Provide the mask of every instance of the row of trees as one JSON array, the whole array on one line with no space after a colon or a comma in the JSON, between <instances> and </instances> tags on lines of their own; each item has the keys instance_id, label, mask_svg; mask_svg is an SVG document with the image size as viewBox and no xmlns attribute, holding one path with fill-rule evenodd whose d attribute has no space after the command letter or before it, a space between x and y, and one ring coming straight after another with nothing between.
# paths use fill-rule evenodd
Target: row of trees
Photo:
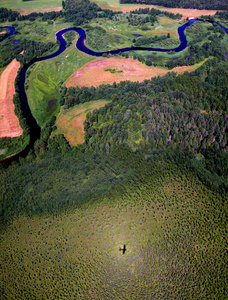
<instances>
[{"instance_id":1,"label":"row of trees","mask_svg":"<svg viewBox=\"0 0 228 300\"><path fill-rule=\"evenodd\" d=\"M20 44L20 53L23 49L24 51L24 53L22 54L18 54L16 57L17 60L23 65L31 61L32 59L40 57L46 52L50 50L54 50L54 48L58 45L55 43L50 42L46 43L25 39L23 39Z\"/></svg>"},{"instance_id":2,"label":"row of trees","mask_svg":"<svg viewBox=\"0 0 228 300\"><path fill-rule=\"evenodd\" d=\"M132 14L139 14L147 15L155 17L159 15L164 15L169 18L174 19L180 19L182 16L182 14L178 13L176 14L165 11L162 11L154 8L148 9L150 8L141 8L134 10L130 12L130 16Z\"/></svg>"},{"instance_id":3,"label":"row of trees","mask_svg":"<svg viewBox=\"0 0 228 300\"><path fill-rule=\"evenodd\" d=\"M8 20L10 22L12 22L16 20L16 19L19 15L19 13L15 11L12 11L10 8L9 10L6 8L0 7L0 23L4 22Z\"/></svg>"},{"instance_id":4,"label":"row of trees","mask_svg":"<svg viewBox=\"0 0 228 300\"><path fill-rule=\"evenodd\" d=\"M152 26L153 26L155 22L157 22L158 19L156 18L159 16L165 16L172 19L179 19L183 16L182 15L178 13L179 14L170 13L166 11L163 11L152 8L153 9L145 8L140 8L133 11L131 11L129 16L127 16L128 21L130 25L136 26L143 25L146 23L150 22Z\"/></svg>"}]
</instances>

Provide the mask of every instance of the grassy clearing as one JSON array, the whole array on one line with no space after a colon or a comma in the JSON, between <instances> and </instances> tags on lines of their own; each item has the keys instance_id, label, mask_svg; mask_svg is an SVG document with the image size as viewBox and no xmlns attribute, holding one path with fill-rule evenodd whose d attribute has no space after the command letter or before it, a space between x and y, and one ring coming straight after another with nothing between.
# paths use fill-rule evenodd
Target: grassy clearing
<instances>
[{"instance_id":1,"label":"grassy clearing","mask_svg":"<svg viewBox=\"0 0 228 300\"><path fill-rule=\"evenodd\" d=\"M0 0L0 7L5 7L9 9L15 10L21 13L22 14L28 14L32 12L46 12L50 11L61 10L62 8L62 0L49 0L48 2L44 0L27 1L17 0Z\"/></svg>"},{"instance_id":2,"label":"grassy clearing","mask_svg":"<svg viewBox=\"0 0 228 300\"><path fill-rule=\"evenodd\" d=\"M167 298L172 299L184 298L191 299L198 299L205 298L209 295L213 298L221 299L222 292L225 282L224 277L226 256L225 247L225 223L221 222L220 213L221 205L218 199L196 180L190 178L177 170L170 179L167 175L162 178L159 172L156 176L147 177L146 184L139 183L132 189L127 189L122 196L114 196L112 200L104 199L99 203L88 206L83 209L76 209L71 213L48 217L36 217L30 218L22 217L12 222L1 236L1 245L0 260L2 271L0 275L1 288L3 296L7 295L11 299L17 298L42 299L48 298L53 299L140 299L144 299L152 295L155 299ZM122 244L126 244L126 252L124 256L119 249ZM62 170L58 170L57 177Z\"/></svg>"},{"instance_id":3,"label":"grassy clearing","mask_svg":"<svg viewBox=\"0 0 228 300\"><path fill-rule=\"evenodd\" d=\"M29 104L31 108L32 112L37 120L39 125L43 126L48 119L49 119L51 115L56 115L59 111L59 97L60 95L59 90L60 86L60 82L66 82L76 69L78 69L88 62L95 58L79 51L75 47L75 39L72 44L60 55L56 58L41 62L36 64L31 70L31 74L29 77L29 83L27 93ZM49 104L52 99L56 103L50 108Z\"/></svg>"},{"instance_id":4,"label":"grassy clearing","mask_svg":"<svg viewBox=\"0 0 228 300\"><path fill-rule=\"evenodd\" d=\"M98 100L77 105L72 108L65 110L62 111L56 123L57 127L57 129L53 134L53 135L57 134L62 133L68 141L71 146L75 146L84 142L84 126L83 124L86 119L86 117L87 113L93 111L94 109L98 109L108 103L108 101L104 100Z\"/></svg>"},{"instance_id":5,"label":"grassy clearing","mask_svg":"<svg viewBox=\"0 0 228 300\"><path fill-rule=\"evenodd\" d=\"M53 24L48 24L48 22L44 22L39 19L34 20L36 21L21 21L17 23L18 25L17 29L25 39L34 40L44 42L56 42L55 33L58 31L66 27L66 26L70 27L72 25L68 23L67 25L60 20L58 20L52 23Z\"/></svg>"},{"instance_id":6,"label":"grassy clearing","mask_svg":"<svg viewBox=\"0 0 228 300\"><path fill-rule=\"evenodd\" d=\"M22 37L31 40L40 41L45 43L50 42L56 42L55 33L58 31L66 27L71 27L73 23L65 23L60 19L56 21L52 21L52 24L47 23L49 22L43 21L39 18L38 18L34 21L28 21L30 20L15 22L5 22L0 25L5 26L5 25L12 26L13 23L15 25L14 26L20 34L17 35L17 39L18 38Z\"/></svg>"},{"instance_id":7,"label":"grassy clearing","mask_svg":"<svg viewBox=\"0 0 228 300\"><path fill-rule=\"evenodd\" d=\"M169 25L169 26L177 23L177 20L170 19L166 17L158 17L158 20L161 25Z\"/></svg>"}]
</instances>

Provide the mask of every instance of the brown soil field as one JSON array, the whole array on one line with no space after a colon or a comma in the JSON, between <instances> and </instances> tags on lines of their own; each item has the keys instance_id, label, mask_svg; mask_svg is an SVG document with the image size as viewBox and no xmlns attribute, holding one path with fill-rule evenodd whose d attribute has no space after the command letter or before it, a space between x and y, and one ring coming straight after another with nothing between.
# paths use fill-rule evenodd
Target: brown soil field
<instances>
[{"instance_id":1,"label":"brown soil field","mask_svg":"<svg viewBox=\"0 0 228 300\"><path fill-rule=\"evenodd\" d=\"M86 118L87 113L103 106L109 102L105 100L98 100L96 101L88 102L86 103L77 105L69 109L62 111L56 123L57 127L57 132L56 130L55 134L63 133L65 137L71 146L75 146L84 142L84 126L83 124Z\"/></svg>"},{"instance_id":2,"label":"brown soil field","mask_svg":"<svg viewBox=\"0 0 228 300\"><path fill-rule=\"evenodd\" d=\"M14 59L6 68L2 73L0 77L0 108L1 106L0 115L0 137L14 137L19 136L23 133L22 129L19 124L19 121L17 117L14 112L13 96L15 92L14 86L14 82L19 68L21 64Z\"/></svg>"},{"instance_id":3,"label":"brown soil field","mask_svg":"<svg viewBox=\"0 0 228 300\"><path fill-rule=\"evenodd\" d=\"M67 81L66 85L67 87L74 86L98 86L102 84L113 84L114 82L118 83L121 81L126 81L126 80L143 82L143 80L148 79L160 75L160 76L164 75L169 72L173 71L179 73L187 71L192 71L196 69L197 65L190 66L176 67L171 70L161 69L162 68L149 67L145 65L138 61L131 58L106 58L102 59L99 59L88 63L80 69ZM118 71L123 71L120 73L112 73L109 71L104 71L108 69L114 69Z\"/></svg>"}]
</instances>

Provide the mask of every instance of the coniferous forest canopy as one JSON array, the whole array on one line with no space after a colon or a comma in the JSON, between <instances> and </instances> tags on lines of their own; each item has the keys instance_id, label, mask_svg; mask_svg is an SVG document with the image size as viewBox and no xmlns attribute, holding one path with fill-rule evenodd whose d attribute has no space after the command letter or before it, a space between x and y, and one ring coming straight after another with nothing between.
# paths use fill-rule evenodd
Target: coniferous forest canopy
<instances>
[{"instance_id":1,"label":"coniferous forest canopy","mask_svg":"<svg viewBox=\"0 0 228 300\"><path fill-rule=\"evenodd\" d=\"M123 81L88 87L67 87L62 77L54 95L56 109L53 113L40 106L37 114L41 121L40 136L26 155L0 162L0 291L3 299L190 299L227 299L227 216L228 168L227 140L228 136L228 77L227 38L223 30L217 25L198 22L186 29L186 35L189 40L188 50L182 56L173 58L171 53L161 58L137 51L119 54L116 58L131 57L148 66L158 66L169 69L179 66L199 66L192 71L179 74L172 72L140 82ZM101 51L110 41L121 48L121 39L111 37L108 26L117 26L119 22L137 32L153 31L161 19L173 25L182 16L151 9L139 9L123 17L121 13L102 9L97 4L87 1L67 0L62 2L63 9L59 12L33 13L26 16L5 8L0 8L0 25L10 24L17 30L0 45L0 66L2 71L15 57L23 66L36 58L55 52L60 46L52 40L46 40L47 28L81 26L86 30L88 46ZM104 106L88 112L84 120L84 143L72 147L64 134L60 133L57 122L60 115L87 103L95 103L99 100L105 100ZM12 152L22 147L29 140L30 130L23 112L19 91L19 72L15 82L15 112L23 129L23 136L15 138L0 138L0 146ZM47 66L53 67L42 62L30 67L26 74L25 89L28 96L34 79L40 79L42 92L48 97L51 87ZM173 7L184 7L206 9L227 9L227 3L223 1L205 3L201 1L146 1L138 2ZM170 35L140 35L130 41L131 32L127 37L132 44L143 46L169 42ZM64 36L67 42L67 54L56 62L70 68L66 58L71 55L76 35L69 32ZM222 10L209 19L225 24L228 20L227 12ZM70 63L76 65L76 60L88 59L78 51ZM27 29L24 37L21 33L24 26L29 26L36 37L33 39ZM18 47L13 53L10 45L19 40ZM118 74L119 70L109 69L111 73ZM119 3L135 3L130 0ZM64 78L70 75L60 72ZM39 64L44 68L39 72ZM125 244L126 252L121 251ZM96 42L98 37L103 43Z\"/></svg>"}]
</instances>

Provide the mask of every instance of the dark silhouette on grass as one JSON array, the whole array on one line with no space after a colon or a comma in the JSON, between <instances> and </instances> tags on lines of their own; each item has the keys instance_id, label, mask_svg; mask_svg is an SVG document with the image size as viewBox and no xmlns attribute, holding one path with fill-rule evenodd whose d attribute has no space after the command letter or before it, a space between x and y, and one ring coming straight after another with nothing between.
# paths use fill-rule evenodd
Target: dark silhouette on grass
<instances>
[{"instance_id":1,"label":"dark silhouette on grass","mask_svg":"<svg viewBox=\"0 0 228 300\"><path fill-rule=\"evenodd\" d=\"M125 254L126 250L126 245L123 245L123 247L121 246L119 250L124 252L122 253Z\"/></svg>"}]
</instances>

